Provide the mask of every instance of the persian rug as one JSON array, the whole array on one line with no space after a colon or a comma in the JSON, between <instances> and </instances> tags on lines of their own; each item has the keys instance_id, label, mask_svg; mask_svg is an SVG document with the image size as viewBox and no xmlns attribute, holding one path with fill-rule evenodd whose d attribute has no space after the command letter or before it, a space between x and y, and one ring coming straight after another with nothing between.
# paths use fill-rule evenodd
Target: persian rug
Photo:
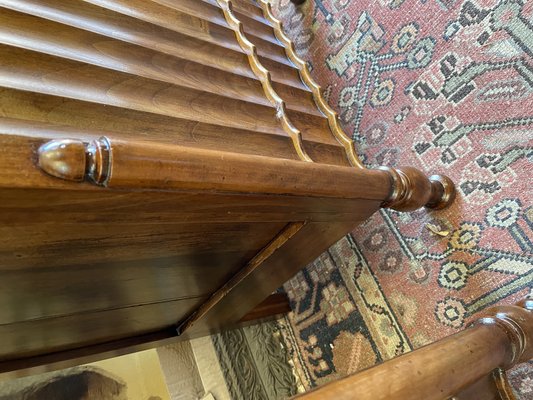
<instances>
[{"instance_id":1,"label":"persian rug","mask_svg":"<svg viewBox=\"0 0 533 400\"><path fill-rule=\"evenodd\" d=\"M345 131L355 139L357 150L367 167L412 165L428 173L446 173L457 184L458 198L451 208L442 211L405 213L383 210L349 234L284 286L294 308L282 330L302 386L309 388L352 373L460 331L488 306L515 302L532 294L533 278L533 166L533 1L475 0L312 0L297 8L287 0L273 0L273 7L301 57L308 61L316 81L323 87L327 100L337 110ZM533 399L533 362L512 370L510 378L520 399Z\"/></svg>"}]
</instances>

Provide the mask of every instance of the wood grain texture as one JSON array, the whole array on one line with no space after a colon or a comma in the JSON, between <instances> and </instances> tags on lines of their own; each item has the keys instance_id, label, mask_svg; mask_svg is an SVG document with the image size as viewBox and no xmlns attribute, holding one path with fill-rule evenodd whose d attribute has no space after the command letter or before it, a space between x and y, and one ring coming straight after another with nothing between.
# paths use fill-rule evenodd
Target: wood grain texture
<instances>
[{"instance_id":1,"label":"wood grain texture","mask_svg":"<svg viewBox=\"0 0 533 400\"><path fill-rule=\"evenodd\" d=\"M12 0L0 0L0 6L17 11L44 18L106 36L153 49L167 54L185 58L207 65L213 65L220 69L249 77L254 77L247 64L246 56L241 52L233 50L205 41L200 38L188 36L174 30L170 30L144 21L78 0L63 2L59 0L27 0L23 2ZM305 88L299 78L297 68L287 69L287 65L273 60L265 59L271 70L275 81L299 88Z\"/></svg>"},{"instance_id":2,"label":"wood grain texture","mask_svg":"<svg viewBox=\"0 0 533 400\"><path fill-rule=\"evenodd\" d=\"M131 260L120 260L120 254L116 259L105 262L95 262L89 259L87 264L67 260L61 266L46 266L46 259L50 259L50 253L44 255L45 260L40 261L40 265L32 265L31 261L21 266L5 265L0 271L2 278L0 296L0 300L4 306L0 311L1 324L10 324L30 320L57 317L74 313L91 312L198 297L208 296L215 288L219 287L246 263L253 254L255 250L240 250L231 252L190 254L186 256L155 257ZM45 298L47 303L36 308ZM7 251L2 249L3 255Z\"/></svg>"},{"instance_id":3,"label":"wood grain texture","mask_svg":"<svg viewBox=\"0 0 533 400\"><path fill-rule=\"evenodd\" d=\"M279 158L298 159L289 137L282 135L275 135L170 117L123 108L41 94L9 89L0 89L0 127L3 133L16 137L2 138L5 146L16 152L12 147L17 141L17 137L25 136L28 145L38 147L43 139L65 138L74 137L89 141L104 135L118 138L147 140L161 143L176 144L197 148L202 148L248 154L255 154ZM320 145L320 151L328 151L329 146Z\"/></svg>"},{"instance_id":4,"label":"wood grain texture","mask_svg":"<svg viewBox=\"0 0 533 400\"><path fill-rule=\"evenodd\" d=\"M308 162L312 162L312 160L305 151L302 145L302 136L300 131L294 127L288 116L284 102L273 89L270 72L263 66L257 55L256 47L249 41L244 33L242 22L236 18L232 9L232 3L228 0L218 0L218 4L223 11L224 15L229 26L234 30L236 38L243 51L247 54L250 66L256 76L260 81L262 85L264 93L276 110L276 115L284 130L291 139L295 150L301 160Z\"/></svg>"},{"instance_id":5,"label":"wood grain texture","mask_svg":"<svg viewBox=\"0 0 533 400\"><path fill-rule=\"evenodd\" d=\"M163 224L184 224L227 223L231 222L254 223L286 222L290 219L320 222L341 221L354 218L367 208L373 205L376 201L359 199L354 200L327 198L248 194L241 195L198 192L161 192L105 190L91 185L69 189L65 186L60 189L45 188L41 189L26 189L4 188L0 189L0 223L13 226L26 223L30 221L37 226L59 219L65 223L84 224L90 229L91 224L103 224L107 221L126 225ZM50 178L54 183L57 179Z\"/></svg>"},{"instance_id":6,"label":"wood grain texture","mask_svg":"<svg viewBox=\"0 0 533 400\"><path fill-rule=\"evenodd\" d=\"M194 37L202 39L230 49L240 51L240 47L236 43L234 36L230 29L223 24L224 19L220 19L220 10L217 8L213 23L208 19L203 19L203 14L194 14L186 11L187 9L180 11L174 8L163 6L152 1L148 2L140 0L119 0L115 1L103 0L90 0L89 2L95 5L115 11L132 17L147 22ZM279 63L291 66L290 61L286 58L283 47L277 43L269 42L259 38L255 38L254 41L260 41L263 45L262 49L259 53L259 56L267 58Z\"/></svg>"},{"instance_id":7,"label":"wood grain texture","mask_svg":"<svg viewBox=\"0 0 533 400\"><path fill-rule=\"evenodd\" d=\"M0 372L18 371L35 372L46 362L56 368L194 337L238 325L249 312L307 263L386 203L408 203L409 191L437 207L447 193L445 180L394 180L399 171L356 168L349 140L338 136L336 115L328 109L315 84L271 16L255 3L244 0L84 0L0 0L0 236L0 301L6 306L0 310ZM421 195L417 182L429 183L430 196ZM280 308L277 302L257 311L258 316ZM177 336L178 323L188 320L182 337Z\"/></svg>"},{"instance_id":8,"label":"wood grain texture","mask_svg":"<svg viewBox=\"0 0 533 400\"><path fill-rule=\"evenodd\" d=\"M8 46L0 45L0 86L23 90L30 90L36 92L118 107L126 107L140 111L240 129L245 129L278 135L286 135L277 122L276 113L273 108L242 101L231 99L197 90L131 75L86 64L58 58Z\"/></svg>"},{"instance_id":9,"label":"wood grain texture","mask_svg":"<svg viewBox=\"0 0 533 400\"><path fill-rule=\"evenodd\" d=\"M179 334L189 331L199 321L200 321L208 315L232 292L252 275L267 260L277 251L284 246L304 227L305 222L292 222L286 226L262 249L242 268L221 286L192 314L187 319L180 323L177 329Z\"/></svg>"},{"instance_id":10,"label":"wood grain texture","mask_svg":"<svg viewBox=\"0 0 533 400\"><path fill-rule=\"evenodd\" d=\"M188 258L193 265L195 257L205 254L220 254L243 251L253 255L282 228L277 224L263 224L264 232L252 224L181 224L177 223L171 224L146 223L137 225L132 223L110 225L103 223L91 225L89 230L80 224L70 223L62 224L60 215L41 228L31 223L0 227L2 235L8 235L9 239L2 244L1 253L4 262L2 269L50 267L121 261L137 261L169 258L168 264L177 263L185 263ZM60 257L61 253L68 254L68 258Z\"/></svg>"},{"instance_id":11,"label":"wood grain texture","mask_svg":"<svg viewBox=\"0 0 533 400\"><path fill-rule=\"evenodd\" d=\"M117 309L98 312L73 314L55 318L38 319L14 324L0 325L0 336L3 344L0 350L0 360L4 361L15 358L23 358L43 353L43 349L50 353L56 352L72 348L87 346L98 343L102 343L131 336L134 331L139 335L157 331L172 325L180 315L185 315L201 304L204 298L198 297L196 298Z\"/></svg>"},{"instance_id":12,"label":"wood grain texture","mask_svg":"<svg viewBox=\"0 0 533 400\"><path fill-rule=\"evenodd\" d=\"M264 157L186 148L181 146L173 146L147 142L123 141L102 138L87 145L87 149L103 144L110 149L108 155L109 167L104 182L96 179L96 183L112 188L154 190L203 190L225 192L258 193L303 196L377 200L381 202L391 194L391 181L387 171L377 170L360 170L351 168L268 158ZM327 184L335 180L334 187ZM39 152L40 158L46 154ZM359 187L366 187L363 192Z\"/></svg>"},{"instance_id":13,"label":"wood grain texture","mask_svg":"<svg viewBox=\"0 0 533 400\"><path fill-rule=\"evenodd\" d=\"M526 361L533 357L533 300L527 300L516 306L500 306L487 310L477 323L462 332L359 373L339 380L297 397L306 400L327 398L373 400L387 399L440 400L454 396L472 385L482 385L482 391L493 391L495 386L489 387L483 380L498 368L507 369L518 363Z\"/></svg>"},{"instance_id":14,"label":"wood grain texture","mask_svg":"<svg viewBox=\"0 0 533 400\"><path fill-rule=\"evenodd\" d=\"M183 332L184 338L191 338L205 335L226 328L230 328L248 312L250 303L253 308L271 293L273 289L279 287L300 270L300 265L305 265L320 255L324 249L330 246L355 227L360 221L353 220L332 224L308 223L288 240L284 245L278 249L241 281L241 283L228 292L223 298L189 329ZM362 220L371 214L380 206L376 204L360 214Z\"/></svg>"}]
</instances>

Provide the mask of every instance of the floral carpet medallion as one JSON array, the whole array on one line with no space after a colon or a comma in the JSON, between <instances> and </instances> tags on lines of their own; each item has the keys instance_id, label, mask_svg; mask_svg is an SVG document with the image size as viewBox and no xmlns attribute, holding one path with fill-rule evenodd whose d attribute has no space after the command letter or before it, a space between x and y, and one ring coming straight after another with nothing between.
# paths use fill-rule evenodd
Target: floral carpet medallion
<instances>
[{"instance_id":1,"label":"floral carpet medallion","mask_svg":"<svg viewBox=\"0 0 533 400\"><path fill-rule=\"evenodd\" d=\"M446 173L457 185L458 197L454 205L445 211L404 213L381 210L285 285L294 307L284 331L302 384L308 388L361 369L462 330L482 309L495 304L513 303L532 294L533 278L533 1L469 0L309 0L298 9L287 0L274 0L273 7L300 54L309 63L330 104L337 110L346 132L353 136L360 155L368 167L412 165L428 173ZM521 399L533 399L533 362L514 369L510 378Z\"/></svg>"}]
</instances>

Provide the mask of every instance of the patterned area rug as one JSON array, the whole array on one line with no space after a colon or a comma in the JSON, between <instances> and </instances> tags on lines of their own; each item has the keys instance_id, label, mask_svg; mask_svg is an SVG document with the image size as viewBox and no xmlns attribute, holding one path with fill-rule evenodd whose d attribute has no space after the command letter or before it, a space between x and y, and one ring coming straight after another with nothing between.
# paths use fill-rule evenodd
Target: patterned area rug
<instances>
[{"instance_id":1,"label":"patterned area rug","mask_svg":"<svg viewBox=\"0 0 533 400\"><path fill-rule=\"evenodd\" d=\"M531 294L533 277L533 166L533 1L471 0L310 0L298 9L287 0L274 0L273 7L299 52L311 64L313 76L321 85L330 104L338 111L345 129L355 139L359 153L368 167L410 165L429 173L444 172L458 184L458 199L450 209L438 212L399 213L383 210L334 246L285 285L294 309L283 331L302 384L308 388L351 373L462 330L483 309L494 304L512 303ZM533 362L513 370L511 379L521 399L533 399Z\"/></svg>"}]
</instances>

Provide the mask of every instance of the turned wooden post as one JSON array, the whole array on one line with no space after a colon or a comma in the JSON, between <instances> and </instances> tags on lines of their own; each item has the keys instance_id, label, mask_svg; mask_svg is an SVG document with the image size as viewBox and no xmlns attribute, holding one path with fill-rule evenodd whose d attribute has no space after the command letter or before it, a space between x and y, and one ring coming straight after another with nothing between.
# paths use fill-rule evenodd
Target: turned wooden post
<instances>
[{"instance_id":1,"label":"turned wooden post","mask_svg":"<svg viewBox=\"0 0 533 400\"><path fill-rule=\"evenodd\" d=\"M419 208L424 207L436 210L442 209L447 207L454 201L456 193L455 186L449 177L442 175L433 175L428 178L418 169L411 167L401 167L396 169L385 167L381 167L380 169L388 172L392 181L392 192L389 197L384 203L382 207L394 209L398 211L413 211Z\"/></svg>"},{"instance_id":2,"label":"turned wooden post","mask_svg":"<svg viewBox=\"0 0 533 400\"><path fill-rule=\"evenodd\" d=\"M351 199L364 199L380 201L386 199L391 187L390 177L384 171L362 169L235 153L193 148L182 146L130 140L126 141L102 137L89 143L79 140L65 139L48 141L39 148L37 156L38 166L49 175L66 180L79 182L85 180L108 188L158 190L210 190L228 192L261 193Z\"/></svg>"},{"instance_id":3,"label":"turned wooden post","mask_svg":"<svg viewBox=\"0 0 533 400\"><path fill-rule=\"evenodd\" d=\"M502 389L500 370L506 370L519 363L525 362L533 358L533 300L526 300L514 306L499 306L487 310L481 318L464 331L379 365L343 379L327 384L297 398L308 400L330 399L387 400L444 400L458 395L457 399L474 398L462 396L475 384L476 393L490 393L489 383L493 383L492 387L503 395ZM476 397L479 400L497 397Z\"/></svg>"},{"instance_id":4,"label":"turned wooden post","mask_svg":"<svg viewBox=\"0 0 533 400\"><path fill-rule=\"evenodd\" d=\"M424 206L431 209L442 209L451 204L455 197L455 186L449 178L443 175L433 175L428 178L418 169L411 167L401 167L396 169L385 167L375 170L360 169L255 156L220 152L147 142L111 140L105 136L88 143L71 139L53 140L42 145L38 152L38 165L44 172L59 178L78 182L86 180L105 187L172 190L176 189L204 189L243 192L252 192L319 196L326 197L384 199L382 206L401 211L412 211ZM362 193L361 186L375 194Z\"/></svg>"}]
</instances>

